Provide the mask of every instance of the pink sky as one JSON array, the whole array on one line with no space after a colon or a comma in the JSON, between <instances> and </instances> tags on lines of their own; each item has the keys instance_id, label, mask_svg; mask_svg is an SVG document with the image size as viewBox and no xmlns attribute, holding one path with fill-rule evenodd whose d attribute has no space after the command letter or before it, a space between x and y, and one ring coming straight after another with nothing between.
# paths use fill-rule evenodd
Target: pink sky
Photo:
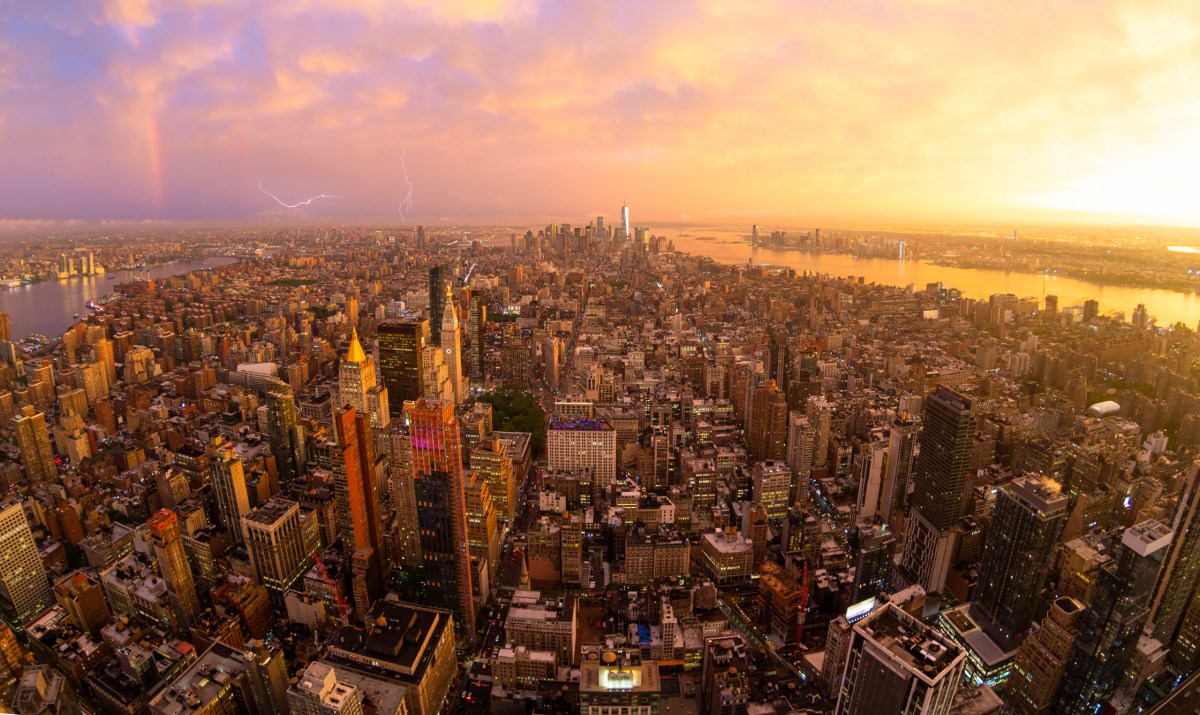
<instances>
[{"instance_id":1,"label":"pink sky","mask_svg":"<svg viewBox=\"0 0 1200 715\"><path fill-rule=\"evenodd\" d=\"M531 0L288 0L159 2L155 0L61 0L0 6L0 220L325 218L400 221L399 206L407 191L401 155L414 189L409 223L578 221L601 213L614 221L624 198L638 221L780 223L790 220L1020 221L1062 217L1200 225L1200 3L1092 0L1054 3L938 2L535 2ZM297 209L286 209L259 190L259 182L286 204L329 194Z\"/></svg>"}]
</instances>

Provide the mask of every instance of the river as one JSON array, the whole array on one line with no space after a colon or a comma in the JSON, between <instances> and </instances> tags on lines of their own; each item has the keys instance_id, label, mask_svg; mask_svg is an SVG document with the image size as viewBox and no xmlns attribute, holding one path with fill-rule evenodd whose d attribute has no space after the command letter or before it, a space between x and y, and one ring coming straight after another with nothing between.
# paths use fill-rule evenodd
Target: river
<instances>
[{"instance_id":1,"label":"river","mask_svg":"<svg viewBox=\"0 0 1200 715\"><path fill-rule=\"evenodd\" d=\"M75 322L75 314L85 316L89 312L85 305L88 300L112 293L116 285L131 280L136 274L131 271L113 271L101 276L72 278L68 280L46 280L10 289L0 288L0 312L9 314L10 339L19 340L31 333L38 333L52 338L60 336ZM158 279L184 274L198 269L215 267L236 262L238 258L224 257L212 257L204 260L155 265L136 273Z\"/></svg>"},{"instance_id":2,"label":"river","mask_svg":"<svg viewBox=\"0 0 1200 715\"><path fill-rule=\"evenodd\" d=\"M1098 284L1064 277L1031 273L946 267L920 261L872 258L856 259L846 254L814 254L801 251L754 248L739 233L686 228L683 235L666 235L674 244L677 251L710 258L724 264L768 264L838 276L863 276L867 282L904 287L911 284L918 290L924 290L927 284L939 282L948 288L957 288L966 297L984 299L993 294L1012 293L1019 297L1058 295L1060 309L1080 305L1087 299L1098 299L1101 314L1122 310L1128 321L1138 303L1144 304L1159 326L1169 326L1181 321L1194 328L1200 319L1200 295L1164 290ZM713 241L697 239L713 236Z\"/></svg>"}]
</instances>

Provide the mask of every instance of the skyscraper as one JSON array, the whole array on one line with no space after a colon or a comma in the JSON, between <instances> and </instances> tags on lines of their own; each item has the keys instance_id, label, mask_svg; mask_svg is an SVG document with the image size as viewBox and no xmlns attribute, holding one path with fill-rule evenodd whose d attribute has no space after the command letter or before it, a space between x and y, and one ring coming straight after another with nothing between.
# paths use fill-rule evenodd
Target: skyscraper
<instances>
[{"instance_id":1,"label":"skyscraper","mask_svg":"<svg viewBox=\"0 0 1200 715\"><path fill-rule=\"evenodd\" d=\"M194 582L179 530L177 517L173 511L163 509L152 516L147 522L159 570L167 586L168 596L180 624L181 631L186 632L189 626L200 612L199 602Z\"/></svg>"},{"instance_id":2,"label":"skyscraper","mask_svg":"<svg viewBox=\"0 0 1200 715\"><path fill-rule=\"evenodd\" d=\"M747 431L748 456L752 461L771 460L784 460L787 455L786 441L788 428L788 413L785 395L774 380L767 380L762 386L755 389L751 399L749 424Z\"/></svg>"},{"instance_id":3,"label":"skyscraper","mask_svg":"<svg viewBox=\"0 0 1200 715\"><path fill-rule=\"evenodd\" d=\"M428 315L431 332L431 340L434 345L441 346L442 321L446 303L451 295L451 281L450 266L443 264L429 268L429 311Z\"/></svg>"},{"instance_id":4,"label":"skyscraper","mask_svg":"<svg viewBox=\"0 0 1200 715\"><path fill-rule=\"evenodd\" d=\"M368 418L348 406L334 416L334 425L337 444L332 460L338 519L338 533L344 545L344 552L351 555L353 593L356 613L365 614L373 601L381 595L383 586L382 535L378 482L374 474L375 452Z\"/></svg>"},{"instance_id":5,"label":"skyscraper","mask_svg":"<svg viewBox=\"0 0 1200 715\"><path fill-rule=\"evenodd\" d=\"M903 516L907 500L916 446L920 428L920 422L906 413L896 417L889 432L889 440L887 466L880 506L880 514L883 520L889 523L894 523L897 517Z\"/></svg>"},{"instance_id":6,"label":"skyscraper","mask_svg":"<svg viewBox=\"0 0 1200 715\"><path fill-rule=\"evenodd\" d=\"M252 565L276 606L282 606L284 593L300 582L311 563L309 545L306 540L299 507L296 502L278 497L274 497L250 512L242 519L246 547Z\"/></svg>"},{"instance_id":7,"label":"skyscraper","mask_svg":"<svg viewBox=\"0 0 1200 715\"><path fill-rule=\"evenodd\" d=\"M786 395L790 382L792 370L792 362L787 333L780 330L771 334L767 350L767 371L768 377L776 382L780 389Z\"/></svg>"},{"instance_id":8,"label":"skyscraper","mask_svg":"<svg viewBox=\"0 0 1200 715\"><path fill-rule=\"evenodd\" d=\"M506 326L506 331L502 340L500 369L502 387L510 389L528 389L530 382L530 361L529 347L523 338L519 329L515 326Z\"/></svg>"},{"instance_id":9,"label":"skyscraper","mask_svg":"<svg viewBox=\"0 0 1200 715\"><path fill-rule=\"evenodd\" d=\"M911 715L948 715L964 666L966 653L950 640L893 604L887 603L856 623L852 630L845 667L834 715L875 715L883 713L905 713Z\"/></svg>"},{"instance_id":10,"label":"skyscraper","mask_svg":"<svg viewBox=\"0 0 1200 715\"><path fill-rule=\"evenodd\" d=\"M482 381L484 374L484 358L486 350L486 337L487 305L482 295L471 295L469 306L468 325L468 341L467 372L472 381Z\"/></svg>"},{"instance_id":11,"label":"skyscraper","mask_svg":"<svg viewBox=\"0 0 1200 715\"><path fill-rule=\"evenodd\" d=\"M962 394L940 384L936 392L928 400L923 419L924 426L920 440L920 451L915 470L915 486L912 503L933 526L940 530L947 530L962 516L966 482L969 469L974 425L971 400Z\"/></svg>"},{"instance_id":12,"label":"skyscraper","mask_svg":"<svg viewBox=\"0 0 1200 715\"><path fill-rule=\"evenodd\" d=\"M813 462L813 467L822 467L827 464L832 415L832 405L820 395L813 395L806 400L806 415L815 430L815 438Z\"/></svg>"},{"instance_id":13,"label":"skyscraper","mask_svg":"<svg viewBox=\"0 0 1200 715\"><path fill-rule=\"evenodd\" d=\"M207 447L211 483L217 508L217 519L219 524L227 529L234 544L243 543L242 519L250 510L249 501L245 478L243 461L234 451L231 444L218 436Z\"/></svg>"},{"instance_id":14,"label":"skyscraper","mask_svg":"<svg viewBox=\"0 0 1200 715\"><path fill-rule=\"evenodd\" d=\"M555 470L570 470L591 469L593 474L593 489L596 494L604 494L617 479L617 455L616 432L605 420L580 420L556 421L548 427L546 449L549 468Z\"/></svg>"},{"instance_id":15,"label":"skyscraper","mask_svg":"<svg viewBox=\"0 0 1200 715\"><path fill-rule=\"evenodd\" d=\"M374 361L363 349L357 335L357 331L352 329L349 349L339 362L339 400L341 405L351 405L358 413L369 415L374 428L385 428L390 422L390 414L388 404L389 397L386 386L377 385Z\"/></svg>"},{"instance_id":16,"label":"skyscraper","mask_svg":"<svg viewBox=\"0 0 1200 715\"><path fill-rule=\"evenodd\" d=\"M440 344L442 348L456 402L460 404L466 399L467 391L467 385L462 368L462 344L460 328L456 307L453 300L447 300L441 318L441 340Z\"/></svg>"},{"instance_id":17,"label":"skyscraper","mask_svg":"<svg viewBox=\"0 0 1200 715\"><path fill-rule=\"evenodd\" d=\"M21 461L28 479L33 484L52 481L57 477L57 471L49 439L49 434L44 413L37 411L32 405L26 405L20 414L13 418L14 430Z\"/></svg>"},{"instance_id":18,"label":"skyscraper","mask_svg":"<svg viewBox=\"0 0 1200 715\"><path fill-rule=\"evenodd\" d=\"M1014 659L1012 675L1006 681L1004 700L1011 715L1040 715L1048 712L1065 670L1075 639L1076 625L1085 607L1073 598L1062 597L1055 600L1040 625L1020 646Z\"/></svg>"},{"instance_id":19,"label":"skyscraper","mask_svg":"<svg viewBox=\"0 0 1200 715\"><path fill-rule=\"evenodd\" d=\"M629 206L623 205L621 212L622 229L622 234L621 238L628 240L632 237L630 226Z\"/></svg>"},{"instance_id":20,"label":"skyscraper","mask_svg":"<svg viewBox=\"0 0 1200 715\"><path fill-rule=\"evenodd\" d=\"M298 412L291 387L283 383L267 389L267 435L272 452L275 457L281 483L285 486L302 473L306 459L306 452L304 442L304 427L300 423Z\"/></svg>"},{"instance_id":21,"label":"skyscraper","mask_svg":"<svg viewBox=\"0 0 1200 715\"><path fill-rule=\"evenodd\" d=\"M809 486L811 479L815 447L816 433L809 419L798 411L791 411L788 417L787 462L793 473L793 491L791 500L793 504L798 503L807 506L809 498Z\"/></svg>"},{"instance_id":22,"label":"skyscraper","mask_svg":"<svg viewBox=\"0 0 1200 715\"><path fill-rule=\"evenodd\" d=\"M991 629L984 627L1004 651L1012 650L1020 636L1027 631L1043 607L1042 588L1052 563L1051 555L1068 513L1068 500L1057 484L1034 476L1018 478L1000 488L983 552L981 568L973 604L984 616Z\"/></svg>"},{"instance_id":23,"label":"skyscraper","mask_svg":"<svg viewBox=\"0 0 1200 715\"><path fill-rule=\"evenodd\" d=\"M903 581L920 584L928 593L940 592L944 586L952 554L953 540L952 528L962 515L967 475L969 470L974 424L971 400L963 395L940 384L936 392L927 401L924 413L919 455L914 473L915 488L912 499L913 513L909 523L899 575Z\"/></svg>"},{"instance_id":24,"label":"skyscraper","mask_svg":"<svg viewBox=\"0 0 1200 715\"><path fill-rule=\"evenodd\" d=\"M94 344L92 348L95 361L103 365L107 381L106 383L110 388L116 384L115 349L113 341L105 337L101 337Z\"/></svg>"},{"instance_id":25,"label":"skyscraper","mask_svg":"<svg viewBox=\"0 0 1200 715\"><path fill-rule=\"evenodd\" d=\"M389 429L384 443L389 454L388 467L388 485L391 504L395 512L394 527L389 533L393 541L393 550L400 566L407 568L419 568L422 562L419 515L415 487L415 479L411 438L405 427L395 424Z\"/></svg>"},{"instance_id":26,"label":"skyscraper","mask_svg":"<svg viewBox=\"0 0 1200 715\"><path fill-rule=\"evenodd\" d=\"M388 391L389 408L392 415L397 417L403 413L404 402L419 399L425 392L423 354L430 335L429 321L414 319L408 320L391 320L381 323L377 330L379 349L381 378Z\"/></svg>"},{"instance_id":27,"label":"skyscraper","mask_svg":"<svg viewBox=\"0 0 1200 715\"><path fill-rule=\"evenodd\" d=\"M1157 638L1163 643L1176 644L1176 636L1189 603L1194 599L1200 574L1200 494L1200 459L1191 464L1186 477L1182 481L1184 488L1180 496L1172 524L1174 536L1164 561L1163 572L1154 593L1149 621ZM1175 647L1186 649L1191 647L1190 643L1179 643Z\"/></svg>"},{"instance_id":28,"label":"skyscraper","mask_svg":"<svg viewBox=\"0 0 1200 715\"><path fill-rule=\"evenodd\" d=\"M427 591L436 604L454 609L462 626L462 635L468 642L474 639L475 617L465 497L465 485L458 425L451 402L423 398L415 402L405 402L405 416L409 425L423 565L421 571Z\"/></svg>"},{"instance_id":29,"label":"skyscraper","mask_svg":"<svg viewBox=\"0 0 1200 715\"><path fill-rule=\"evenodd\" d=\"M471 555L478 563L487 564L488 580L494 578L498 568L499 558L499 544L497 514L489 486L485 476L477 472L471 472L468 476L465 488L469 539ZM482 592L481 597L485 601L488 595Z\"/></svg>"},{"instance_id":30,"label":"skyscraper","mask_svg":"<svg viewBox=\"0 0 1200 715\"><path fill-rule=\"evenodd\" d=\"M488 482L499 521L507 526L511 524L519 505L517 501L517 486L514 479L512 462L504 442L491 437L481 439L475 448L471 450L469 458L471 469L485 477Z\"/></svg>"},{"instance_id":31,"label":"skyscraper","mask_svg":"<svg viewBox=\"0 0 1200 715\"><path fill-rule=\"evenodd\" d=\"M1152 518L1125 530L1115 549L1114 558L1101 567L1085 611L1080 619L1078 632L1053 712L1074 715L1096 712L1105 698L1119 683L1137 648L1140 634L1149 614L1150 598L1172 535L1167 527Z\"/></svg>"},{"instance_id":32,"label":"skyscraper","mask_svg":"<svg viewBox=\"0 0 1200 715\"><path fill-rule=\"evenodd\" d=\"M49 582L20 498L10 497L0 504L0 613L19 629L53 602Z\"/></svg>"},{"instance_id":33,"label":"skyscraper","mask_svg":"<svg viewBox=\"0 0 1200 715\"><path fill-rule=\"evenodd\" d=\"M858 529L858 548L855 563L855 576L853 594L850 602L855 603L878 596L882 593L891 591L890 580L897 541L893 533L884 526L864 525Z\"/></svg>"}]
</instances>

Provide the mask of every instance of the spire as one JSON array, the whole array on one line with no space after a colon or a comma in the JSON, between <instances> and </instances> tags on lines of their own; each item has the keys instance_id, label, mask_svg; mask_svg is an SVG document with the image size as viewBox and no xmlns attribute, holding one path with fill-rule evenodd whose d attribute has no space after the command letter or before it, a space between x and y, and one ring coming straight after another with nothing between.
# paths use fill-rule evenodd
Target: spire
<instances>
[{"instance_id":1,"label":"spire","mask_svg":"<svg viewBox=\"0 0 1200 715\"><path fill-rule=\"evenodd\" d=\"M443 329L449 328L453 329L458 326L458 317L454 302L452 300L448 300L443 310L443 314L441 318Z\"/></svg>"},{"instance_id":2,"label":"spire","mask_svg":"<svg viewBox=\"0 0 1200 715\"><path fill-rule=\"evenodd\" d=\"M361 363L366 361L366 355L358 338L356 329L352 327L350 346L345 356L345 360L354 363Z\"/></svg>"}]
</instances>

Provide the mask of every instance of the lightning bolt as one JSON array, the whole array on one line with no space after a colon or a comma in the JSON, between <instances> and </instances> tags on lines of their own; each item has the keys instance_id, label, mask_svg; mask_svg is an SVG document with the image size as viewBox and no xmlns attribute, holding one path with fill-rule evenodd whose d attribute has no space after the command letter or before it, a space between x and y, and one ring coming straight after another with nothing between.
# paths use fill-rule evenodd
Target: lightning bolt
<instances>
[{"instance_id":1,"label":"lightning bolt","mask_svg":"<svg viewBox=\"0 0 1200 715\"><path fill-rule=\"evenodd\" d=\"M303 201L292 204L286 203L274 194L266 190L263 186L263 182L260 178L259 187L260 191L273 199L282 206L290 209L299 207L309 205L314 201L320 199L340 199L345 197L345 195L336 195L320 194Z\"/></svg>"},{"instance_id":2,"label":"lightning bolt","mask_svg":"<svg viewBox=\"0 0 1200 715\"><path fill-rule=\"evenodd\" d=\"M413 208L413 185L409 179L406 164L406 149L402 151L401 161L404 177L407 187L407 192L399 206L399 213L403 224L407 222L407 217L411 212Z\"/></svg>"}]
</instances>

